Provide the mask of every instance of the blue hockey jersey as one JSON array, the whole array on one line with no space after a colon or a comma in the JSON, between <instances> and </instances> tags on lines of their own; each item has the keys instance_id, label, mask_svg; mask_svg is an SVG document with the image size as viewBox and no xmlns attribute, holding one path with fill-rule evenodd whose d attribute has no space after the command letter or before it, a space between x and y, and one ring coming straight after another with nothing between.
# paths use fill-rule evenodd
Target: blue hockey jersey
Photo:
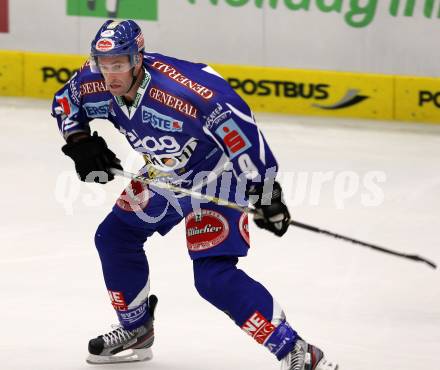
<instances>
[{"instance_id":1,"label":"blue hockey jersey","mask_svg":"<svg viewBox=\"0 0 440 370\"><path fill-rule=\"evenodd\" d=\"M245 180L245 188L262 183L266 177L274 178L277 171L277 163L265 139L257 126L250 108L220 75L208 65L189 62L154 53L145 53L143 63L145 75L132 106L127 106L123 98L110 94L101 75L91 72L87 63L75 74L65 86L56 93L53 103L53 114L57 119L60 132L66 138L73 133L82 132L90 132L90 122L94 119L104 119L110 121L126 138L131 146L145 158L150 176L159 178L187 188L200 188L229 170L233 172L236 179Z\"/></svg>"}]
</instances>

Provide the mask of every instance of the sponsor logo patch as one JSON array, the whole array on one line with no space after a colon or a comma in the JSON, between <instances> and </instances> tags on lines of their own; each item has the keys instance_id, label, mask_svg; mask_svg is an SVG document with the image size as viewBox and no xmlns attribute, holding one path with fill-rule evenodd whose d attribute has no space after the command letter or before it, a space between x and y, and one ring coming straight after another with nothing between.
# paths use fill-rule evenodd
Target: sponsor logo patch
<instances>
[{"instance_id":1,"label":"sponsor logo patch","mask_svg":"<svg viewBox=\"0 0 440 370\"><path fill-rule=\"evenodd\" d=\"M248 139L238 126L235 121L231 118L218 127L215 132L222 140L226 147L228 151L229 157L232 159L248 149L252 146Z\"/></svg>"},{"instance_id":2,"label":"sponsor logo patch","mask_svg":"<svg viewBox=\"0 0 440 370\"><path fill-rule=\"evenodd\" d=\"M130 183L120 196L116 202L116 205L120 208L125 211L134 212L143 211L147 206L150 198L149 189L140 182L132 180Z\"/></svg>"},{"instance_id":3,"label":"sponsor logo patch","mask_svg":"<svg viewBox=\"0 0 440 370\"><path fill-rule=\"evenodd\" d=\"M101 35L104 39L105 38L114 36L115 32L113 31L115 30L109 29L106 30L101 33Z\"/></svg>"},{"instance_id":4,"label":"sponsor logo patch","mask_svg":"<svg viewBox=\"0 0 440 370\"><path fill-rule=\"evenodd\" d=\"M229 236L229 226L228 222L224 216L217 212L212 210L203 209L196 212L192 212L185 218L186 226L187 247L191 251L196 252L206 250L215 247L224 241Z\"/></svg>"},{"instance_id":5,"label":"sponsor logo patch","mask_svg":"<svg viewBox=\"0 0 440 370\"><path fill-rule=\"evenodd\" d=\"M99 80L95 81L92 81L80 84L80 96L84 96L92 94L99 93L108 92L106 85L104 80Z\"/></svg>"},{"instance_id":6,"label":"sponsor logo patch","mask_svg":"<svg viewBox=\"0 0 440 370\"><path fill-rule=\"evenodd\" d=\"M196 108L188 102L165 91L152 87L149 92L149 96L160 103L179 112L184 114L189 117L196 118L198 112Z\"/></svg>"},{"instance_id":7,"label":"sponsor logo patch","mask_svg":"<svg viewBox=\"0 0 440 370\"><path fill-rule=\"evenodd\" d=\"M205 116L203 117L205 120L205 124L208 129L211 129L219 124L229 118L233 111L229 110L224 111L224 109L222 105L218 103L215 109L211 112L209 116Z\"/></svg>"},{"instance_id":8,"label":"sponsor logo patch","mask_svg":"<svg viewBox=\"0 0 440 370\"><path fill-rule=\"evenodd\" d=\"M100 38L96 44L96 48L98 51L105 52L113 49L115 45L113 40L108 38Z\"/></svg>"},{"instance_id":9,"label":"sponsor logo patch","mask_svg":"<svg viewBox=\"0 0 440 370\"><path fill-rule=\"evenodd\" d=\"M263 344L267 339L271 335L275 329L275 326L268 321L259 311L255 311L243 325L241 328L248 334L254 338L259 344Z\"/></svg>"},{"instance_id":10,"label":"sponsor logo patch","mask_svg":"<svg viewBox=\"0 0 440 370\"><path fill-rule=\"evenodd\" d=\"M182 149L176 152L172 153L168 153L157 155L145 154L146 160L154 167L160 170L167 171L175 170L180 169L186 165L194 152L198 142L197 139L191 138L188 142L183 145Z\"/></svg>"},{"instance_id":11,"label":"sponsor logo patch","mask_svg":"<svg viewBox=\"0 0 440 370\"><path fill-rule=\"evenodd\" d=\"M241 235L248 245L250 245L249 227L248 220L248 215L245 213L243 213L240 218L239 221L239 230Z\"/></svg>"},{"instance_id":12,"label":"sponsor logo patch","mask_svg":"<svg viewBox=\"0 0 440 370\"><path fill-rule=\"evenodd\" d=\"M283 321L276 329L273 334L268 339L264 345L274 354L277 355L281 351L288 345L292 343L296 338L296 334L287 322Z\"/></svg>"},{"instance_id":13,"label":"sponsor logo patch","mask_svg":"<svg viewBox=\"0 0 440 370\"><path fill-rule=\"evenodd\" d=\"M120 311L124 311L128 309L124 296L122 292L108 290L108 293L112 304L115 310Z\"/></svg>"},{"instance_id":14,"label":"sponsor logo patch","mask_svg":"<svg viewBox=\"0 0 440 370\"><path fill-rule=\"evenodd\" d=\"M118 315L121 321L127 324L132 324L141 319L146 314L147 310L147 305L148 304L144 303L143 304L133 309L127 310L123 312L118 312Z\"/></svg>"},{"instance_id":15,"label":"sponsor logo patch","mask_svg":"<svg viewBox=\"0 0 440 370\"><path fill-rule=\"evenodd\" d=\"M183 128L183 122L162 114L152 109L142 105L142 121L145 123L149 123L152 127L163 131L176 132L182 132Z\"/></svg>"},{"instance_id":16,"label":"sponsor logo patch","mask_svg":"<svg viewBox=\"0 0 440 370\"><path fill-rule=\"evenodd\" d=\"M133 148L137 151L143 153L150 153L155 154L156 151L161 151L167 153L175 153L179 151L181 147L177 141L173 136L168 136L168 135L156 138L152 136L145 136L141 137L134 129L128 131L121 127L119 131L126 136Z\"/></svg>"},{"instance_id":17,"label":"sponsor logo patch","mask_svg":"<svg viewBox=\"0 0 440 370\"><path fill-rule=\"evenodd\" d=\"M155 61L152 65L152 67L176 82L192 91L206 100L210 99L214 96L214 92L206 87L198 83L191 80L179 72L174 67L160 61Z\"/></svg>"},{"instance_id":18,"label":"sponsor logo patch","mask_svg":"<svg viewBox=\"0 0 440 370\"><path fill-rule=\"evenodd\" d=\"M90 118L106 118L108 117L109 109L109 101L105 101L103 102L91 103L87 103L83 105L87 115Z\"/></svg>"},{"instance_id":19,"label":"sponsor logo patch","mask_svg":"<svg viewBox=\"0 0 440 370\"><path fill-rule=\"evenodd\" d=\"M63 113L67 116L69 116L71 112L70 103L70 101L68 97L66 96L65 96L58 98L57 96L56 100L57 102L62 109Z\"/></svg>"},{"instance_id":20,"label":"sponsor logo patch","mask_svg":"<svg viewBox=\"0 0 440 370\"><path fill-rule=\"evenodd\" d=\"M68 117L71 117L76 114L79 110L77 106L71 102L67 88L62 95L54 97L59 105L62 109L64 115Z\"/></svg>"},{"instance_id":21,"label":"sponsor logo patch","mask_svg":"<svg viewBox=\"0 0 440 370\"><path fill-rule=\"evenodd\" d=\"M75 104L79 106L81 102L80 101L80 92L78 86L77 80L75 78L77 74L76 71L69 81L69 85L71 92L71 97Z\"/></svg>"}]
</instances>

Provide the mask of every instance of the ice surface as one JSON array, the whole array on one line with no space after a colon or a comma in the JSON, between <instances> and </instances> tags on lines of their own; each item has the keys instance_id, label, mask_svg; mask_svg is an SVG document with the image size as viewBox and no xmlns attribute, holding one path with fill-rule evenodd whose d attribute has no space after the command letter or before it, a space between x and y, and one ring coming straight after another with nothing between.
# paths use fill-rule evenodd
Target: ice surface
<instances>
[{"instance_id":1,"label":"ice surface","mask_svg":"<svg viewBox=\"0 0 440 370\"><path fill-rule=\"evenodd\" d=\"M0 349L2 370L75 370L89 368L85 361L88 339L109 329L116 320L105 289L98 257L93 244L94 231L126 184L127 180L119 179L105 186L83 184L73 178L71 160L61 153L62 140L49 113L50 101L2 98L0 102L0 148L1 174L0 257L1 326ZM280 239L251 225L252 246L248 257L241 260L240 266L269 289L285 310L291 323L305 339L320 346L330 359L339 361L342 370L437 370L440 345L440 285L439 270L294 228ZM420 254L440 263L440 126L261 115L257 118L281 165L287 200L294 219L401 251ZM183 228L181 224L164 238L154 237L146 243L151 271L152 292L159 296L156 325L155 357L151 362L125 365L102 365L99 369L203 370L244 369L260 370L279 369L271 354L238 329L226 316L199 297L193 286L191 263L187 255ZM125 139L103 120L93 125L120 156L128 169L134 170L142 160L133 156ZM384 200L373 206L364 206L361 196L371 194L364 185L365 175L377 170L386 176L386 181L378 184ZM319 172L330 172L331 179L321 187L316 185ZM347 199L335 196L335 191L348 191L351 184L356 191ZM300 176L309 181L301 192ZM343 184L348 177L352 182Z\"/></svg>"}]
</instances>

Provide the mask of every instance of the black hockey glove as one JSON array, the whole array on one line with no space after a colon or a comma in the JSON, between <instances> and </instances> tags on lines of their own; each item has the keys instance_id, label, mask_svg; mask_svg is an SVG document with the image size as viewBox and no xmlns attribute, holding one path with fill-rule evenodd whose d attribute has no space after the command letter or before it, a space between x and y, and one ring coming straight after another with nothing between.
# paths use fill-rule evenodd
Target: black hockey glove
<instances>
[{"instance_id":1,"label":"black hockey glove","mask_svg":"<svg viewBox=\"0 0 440 370\"><path fill-rule=\"evenodd\" d=\"M120 160L116 156L108 147L104 139L95 132L94 131L93 136L82 138L78 142L68 143L62 147L63 153L70 157L75 163L76 171L81 181L88 182L95 182L104 184L114 179L114 175L110 172L110 168L123 169L120 164Z\"/></svg>"},{"instance_id":2,"label":"black hockey glove","mask_svg":"<svg viewBox=\"0 0 440 370\"><path fill-rule=\"evenodd\" d=\"M258 200L253 204L258 213L254 215L254 221L258 227L269 230L278 236L282 236L288 229L290 220L290 214L286 206L283 202L282 195L282 190L280 184L275 181L272 188L268 193L264 193L264 187L253 189L247 192L247 196L258 196Z\"/></svg>"}]
</instances>

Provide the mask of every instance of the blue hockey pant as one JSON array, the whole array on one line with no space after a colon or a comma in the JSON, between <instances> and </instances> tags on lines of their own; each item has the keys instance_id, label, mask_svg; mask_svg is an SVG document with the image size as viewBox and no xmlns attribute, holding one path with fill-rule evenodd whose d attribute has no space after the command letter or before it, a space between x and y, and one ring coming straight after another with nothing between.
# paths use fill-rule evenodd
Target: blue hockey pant
<instances>
[{"instance_id":1,"label":"blue hockey pant","mask_svg":"<svg viewBox=\"0 0 440 370\"><path fill-rule=\"evenodd\" d=\"M101 260L104 277L111 301L121 323L126 329L131 330L145 323L149 318L147 298L149 293L149 268L144 246L148 238L155 232L164 235L184 218L186 226L186 243L193 266L195 287L202 297L229 316L235 323L259 343L263 344L280 359L285 356L295 343L297 335L285 320L284 313L265 287L237 267L238 257L246 256L249 248L249 233L247 215L235 210L211 203L200 204L195 209L189 197L174 199L154 193L133 181L117 201L112 211L98 227L95 238L95 242Z\"/></svg>"}]
</instances>

